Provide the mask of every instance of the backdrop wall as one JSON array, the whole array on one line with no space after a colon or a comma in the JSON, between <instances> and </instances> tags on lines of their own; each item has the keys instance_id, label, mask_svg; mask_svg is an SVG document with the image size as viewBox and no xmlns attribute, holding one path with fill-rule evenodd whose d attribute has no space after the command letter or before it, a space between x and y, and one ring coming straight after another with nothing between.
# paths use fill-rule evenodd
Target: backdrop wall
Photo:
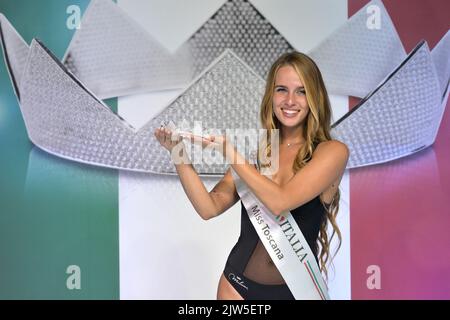
<instances>
[{"instance_id":1,"label":"backdrop wall","mask_svg":"<svg viewBox=\"0 0 450 320\"><path fill-rule=\"evenodd\" d=\"M215 299L218 281L227 257L239 234L239 207L235 206L218 218L205 222L198 217L184 193L177 177L126 172L80 164L52 156L35 147L28 139L20 110L4 64L0 65L0 298L79 299ZM426 299L450 297L450 237L447 231L450 221L449 199L450 187L450 112L447 107L435 145L412 156L380 165L348 170L341 183L341 201L338 222L343 234L343 244L336 258L329 285L331 297L337 299ZM368 1L362 0L317 1L311 0L250 0L263 16L298 50L307 52L328 36ZM173 52L224 4L224 0L193 0L189 1L163 0L119 0L117 4L150 33L158 41ZM89 0L65 1L0 0L0 10L29 44L33 37L39 38L61 59L74 31L67 28L67 6L76 4L83 13ZM450 22L446 14L450 8L447 0L384 0L385 5L397 29L407 53L423 38L433 47L449 29ZM167 90L159 92L109 99L107 104L137 129L164 108L182 90ZM354 98L331 96L334 120L340 118L358 101ZM74 275L70 266L79 266L81 288L70 288ZM212 189L218 178L203 178L207 187ZM377 280L379 288L372 287Z\"/></svg>"}]
</instances>

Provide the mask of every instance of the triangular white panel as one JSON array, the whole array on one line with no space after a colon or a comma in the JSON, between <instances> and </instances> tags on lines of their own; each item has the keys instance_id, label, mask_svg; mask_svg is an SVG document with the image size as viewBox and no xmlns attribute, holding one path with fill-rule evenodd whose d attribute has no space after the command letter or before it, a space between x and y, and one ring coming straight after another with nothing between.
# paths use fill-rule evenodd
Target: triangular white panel
<instances>
[{"instance_id":1,"label":"triangular white panel","mask_svg":"<svg viewBox=\"0 0 450 320\"><path fill-rule=\"evenodd\" d=\"M188 83L192 77L189 57L181 52L175 56L150 36L150 34L133 20L118 6L110 0L92 0L83 16L81 23L81 28L77 30L67 50L63 63L99 97L104 98L127 95L149 91L178 88L182 87Z\"/></svg>"},{"instance_id":2,"label":"triangular white panel","mask_svg":"<svg viewBox=\"0 0 450 320\"><path fill-rule=\"evenodd\" d=\"M121 169L157 173L175 173L175 169L170 159L169 153L160 146L153 134L154 130L164 121L172 121L192 125L200 121L205 128L215 128L219 130L238 128L257 128L258 110L261 96L264 89L264 81L229 50L225 53L160 114L137 131L115 114L94 95L57 60L40 42L33 40L22 83L23 94L21 102L21 108L30 140L39 147L60 157L91 164ZM226 167L223 161L219 164L200 163L196 165L200 174L224 174Z\"/></svg>"},{"instance_id":3,"label":"triangular white panel","mask_svg":"<svg viewBox=\"0 0 450 320\"><path fill-rule=\"evenodd\" d=\"M182 94L166 107L163 111L139 131L146 132L152 131L163 123L173 122L179 127L192 130L197 123L201 123L201 129L211 131L215 134L225 134L225 130L232 130L237 129L248 130L249 135L255 133L259 127L259 109L266 82L231 51L227 50L214 61ZM227 167L223 162L223 157L219 154L215 159L219 161L214 164L214 158L210 153L203 151L203 161L195 161L195 153L191 158L197 171L202 174L223 174ZM174 171L170 163L167 152L158 145L153 145L153 156L157 158L156 163L160 163L162 167L158 172ZM195 151L200 152L200 148Z\"/></svg>"},{"instance_id":4,"label":"triangular white panel","mask_svg":"<svg viewBox=\"0 0 450 320\"><path fill-rule=\"evenodd\" d=\"M432 50L431 55L433 61L435 66L440 84L441 92L444 99L444 95L447 90L449 84L450 76L450 30L445 35Z\"/></svg>"},{"instance_id":5,"label":"triangular white panel","mask_svg":"<svg viewBox=\"0 0 450 320\"><path fill-rule=\"evenodd\" d=\"M65 158L112 167L123 164L125 166L128 160L127 146L134 136L134 129L116 115L89 91L37 40L33 40L30 49L30 54L22 80L21 86L22 90L21 109L30 140L39 147L51 153Z\"/></svg>"},{"instance_id":6,"label":"triangular white panel","mask_svg":"<svg viewBox=\"0 0 450 320\"><path fill-rule=\"evenodd\" d=\"M385 81L348 113L335 123L332 131L333 137L345 143L350 148L350 157L347 168L352 168L386 162L392 160L412 154L433 144L443 113L439 83L428 47L424 41L418 45L401 65L387 77Z\"/></svg>"},{"instance_id":7,"label":"triangular white panel","mask_svg":"<svg viewBox=\"0 0 450 320\"><path fill-rule=\"evenodd\" d=\"M17 98L20 100L20 82L24 66L29 52L29 48L27 44L10 23L3 14L0 13L0 40L6 64Z\"/></svg>"},{"instance_id":8,"label":"triangular white panel","mask_svg":"<svg viewBox=\"0 0 450 320\"><path fill-rule=\"evenodd\" d=\"M323 75L329 93L360 97L364 97L386 77L406 56L404 49L394 26L382 2L378 0L373 0L352 16L347 22L328 37L314 49L309 54L318 65ZM379 26L376 21L372 23L371 19L379 19Z\"/></svg>"},{"instance_id":9,"label":"triangular white panel","mask_svg":"<svg viewBox=\"0 0 450 320\"><path fill-rule=\"evenodd\" d=\"M189 51L193 59L195 74L198 74L226 49L231 49L252 68L261 76L265 77L269 70L272 63L282 54L293 49L289 42L277 31L251 3L245 0L228 0L210 19L203 24L201 28L194 33L182 47L182 51Z\"/></svg>"}]
</instances>

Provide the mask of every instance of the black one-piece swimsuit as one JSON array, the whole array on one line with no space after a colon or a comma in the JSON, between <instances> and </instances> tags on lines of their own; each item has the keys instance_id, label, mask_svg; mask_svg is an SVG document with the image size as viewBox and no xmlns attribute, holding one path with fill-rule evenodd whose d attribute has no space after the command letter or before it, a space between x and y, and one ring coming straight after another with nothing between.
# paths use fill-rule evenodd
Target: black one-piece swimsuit
<instances>
[{"instance_id":1,"label":"black one-piece swimsuit","mask_svg":"<svg viewBox=\"0 0 450 320\"><path fill-rule=\"evenodd\" d=\"M249 218L245 208L241 201L241 229L239 239L231 251L226 263L224 271L224 275L231 284L245 300L251 300L276 299L286 300L295 299L261 242ZM297 223L317 260L317 241L321 223L325 217L326 211L320 199L320 195L290 212Z\"/></svg>"}]
</instances>

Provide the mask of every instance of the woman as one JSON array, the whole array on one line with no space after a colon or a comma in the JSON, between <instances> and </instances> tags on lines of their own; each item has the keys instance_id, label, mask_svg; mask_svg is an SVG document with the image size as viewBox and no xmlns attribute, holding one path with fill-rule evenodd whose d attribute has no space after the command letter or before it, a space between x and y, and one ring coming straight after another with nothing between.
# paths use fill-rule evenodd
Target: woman
<instances>
[{"instance_id":1,"label":"woman","mask_svg":"<svg viewBox=\"0 0 450 320\"><path fill-rule=\"evenodd\" d=\"M330 256L330 242L335 232L341 242L341 236L335 220L338 209L340 195L338 187L344 172L349 155L349 151L343 143L333 140L330 135L330 125L331 111L328 97L321 74L315 63L306 55L296 52L283 54L272 66L268 76L260 113L263 128L269 131L279 129L280 137L278 171L270 178L263 175L252 165L247 162L223 136L203 138L202 144L218 143L232 166L209 193L191 164L176 164L176 169L186 194L200 216L205 220L218 216L236 203L239 199L230 169L232 168L264 206L275 215L279 215L289 210L300 228L313 253L322 273L327 276L326 264ZM242 206L241 234L237 243L231 252L220 280L217 295L218 299L294 299L293 295L252 226L244 206ZM160 128L155 131L155 136L164 147L171 151L179 140L172 141L172 133L165 128ZM328 222L333 226L333 232L330 240L326 233ZM270 143L264 152L270 155Z\"/></svg>"}]
</instances>

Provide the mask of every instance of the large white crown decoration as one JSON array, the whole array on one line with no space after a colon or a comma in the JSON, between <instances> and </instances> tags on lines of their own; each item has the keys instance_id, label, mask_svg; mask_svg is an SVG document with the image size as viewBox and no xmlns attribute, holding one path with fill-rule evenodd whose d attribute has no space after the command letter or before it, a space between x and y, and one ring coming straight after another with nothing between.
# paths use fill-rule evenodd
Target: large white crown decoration
<instances>
[{"instance_id":1,"label":"large white crown decoration","mask_svg":"<svg viewBox=\"0 0 450 320\"><path fill-rule=\"evenodd\" d=\"M6 64L21 110L29 138L36 146L54 155L80 162L119 169L165 174L174 174L175 170L167 151L159 146L152 133L162 122L187 123L192 124L199 120L205 128L226 129L258 129L258 111L265 85L264 79L272 62L281 54L295 49L264 17L251 3L245 0L229 0L193 35L174 53L169 52L114 3L109 0L92 0L83 17L82 28L77 29L61 63L39 40L34 39L29 46L0 12L0 38ZM343 25L308 54L315 60L321 70L329 93L364 97L358 104L332 125L332 137L347 144L351 154L347 168L378 164L410 155L434 144L449 95L450 62L450 41L448 32L430 53L427 42L421 41L407 56L387 11L380 0L373 0L354 15ZM100 99L174 88L184 88L183 92L160 113L137 130L112 111ZM226 169L226 164L207 160L194 165L201 175L222 175ZM366 26L366 8L372 5L379 6L383 27L373 31Z\"/></svg>"}]
</instances>

